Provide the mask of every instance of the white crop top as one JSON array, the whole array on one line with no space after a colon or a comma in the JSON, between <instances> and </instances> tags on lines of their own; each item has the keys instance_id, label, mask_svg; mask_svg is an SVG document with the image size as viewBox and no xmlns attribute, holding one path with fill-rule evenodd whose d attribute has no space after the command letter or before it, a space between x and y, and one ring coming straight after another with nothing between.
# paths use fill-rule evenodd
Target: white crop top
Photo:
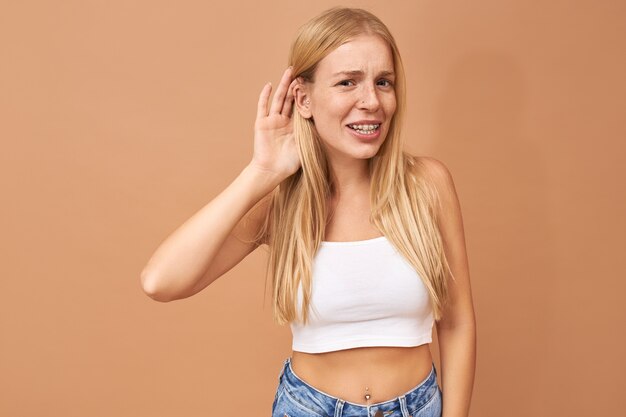
<instances>
[{"instance_id":1,"label":"white crop top","mask_svg":"<svg viewBox=\"0 0 626 417\"><path fill-rule=\"evenodd\" d=\"M297 351L315 353L367 346L418 346L432 341L433 316L427 289L414 269L385 236L366 240L343 242L322 242L313 260L311 304L309 311L309 323L305 326L292 320L290 325L293 337L292 350ZM297 306L300 312L302 300L302 286L298 290Z\"/></svg>"}]
</instances>

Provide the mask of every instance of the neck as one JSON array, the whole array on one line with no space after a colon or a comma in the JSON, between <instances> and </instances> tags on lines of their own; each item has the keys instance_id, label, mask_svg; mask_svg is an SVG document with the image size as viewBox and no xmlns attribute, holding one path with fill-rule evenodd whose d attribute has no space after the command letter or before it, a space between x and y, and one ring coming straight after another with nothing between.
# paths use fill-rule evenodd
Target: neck
<instances>
[{"instance_id":1,"label":"neck","mask_svg":"<svg viewBox=\"0 0 626 417\"><path fill-rule=\"evenodd\" d=\"M334 199L339 199L341 195L350 198L365 191L369 192L370 184L369 160L352 159L349 163L331 164L330 170L332 182L332 193Z\"/></svg>"}]
</instances>

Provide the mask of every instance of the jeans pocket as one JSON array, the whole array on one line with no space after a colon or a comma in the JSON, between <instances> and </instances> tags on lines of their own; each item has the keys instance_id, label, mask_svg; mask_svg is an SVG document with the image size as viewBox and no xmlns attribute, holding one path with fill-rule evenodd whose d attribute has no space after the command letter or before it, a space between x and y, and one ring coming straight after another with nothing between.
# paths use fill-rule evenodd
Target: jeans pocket
<instances>
[{"instance_id":1,"label":"jeans pocket","mask_svg":"<svg viewBox=\"0 0 626 417\"><path fill-rule=\"evenodd\" d=\"M314 410L315 405L308 405L299 399L286 388L283 388L281 393L277 397L273 405L272 413L272 417L326 417L318 411Z\"/></svg>"},{"instance_id":2,"label":"jeans pocket","mask_svg":"<svg viewBox=\"0 0 626 417\"><path fill-rule=\"evenodd\" d=\"M442 411L442 398L441 391L438 385L434 384L427 392L432 394L429 399L425 403L420 405L417 409L411 410L409 407L409 415L412 417L441 417Z\"/></svg>"}]
</instances>

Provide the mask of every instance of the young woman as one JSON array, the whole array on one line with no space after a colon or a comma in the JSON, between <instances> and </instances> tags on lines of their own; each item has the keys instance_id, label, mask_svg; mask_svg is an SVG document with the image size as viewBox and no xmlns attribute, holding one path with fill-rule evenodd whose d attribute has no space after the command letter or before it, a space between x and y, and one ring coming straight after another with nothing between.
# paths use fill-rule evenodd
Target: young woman
<instances>
[{"instance_id":1,"label":"young woman","mask_svg":"<svg viewBox=\"0 0 626 417\"><path fill-rule=\"evenodd\" d=\"M386 26L376 17L363 9L333 8L312 19L301 28L290 52L289 64L270 102L271 86L269 82L260 93L256 117L253 158L232 184L174 232L159 247L142 272L142 287L154 300L167 301L189 297L212 283L260 245L266 244L270 251L267 274L272 277L274 318L278 324L290 323L293 335L293 353L283 363L272 408L272 417L336 416L415 417L467 417L475 372L475 323L460 207L451 175L443 163L431 157L410 155L402 149L400 130L405 108L405 83L402 62L395 41ZM441 389L429 347L436 322L441 362Z\"/></svg>"}]
</instances>

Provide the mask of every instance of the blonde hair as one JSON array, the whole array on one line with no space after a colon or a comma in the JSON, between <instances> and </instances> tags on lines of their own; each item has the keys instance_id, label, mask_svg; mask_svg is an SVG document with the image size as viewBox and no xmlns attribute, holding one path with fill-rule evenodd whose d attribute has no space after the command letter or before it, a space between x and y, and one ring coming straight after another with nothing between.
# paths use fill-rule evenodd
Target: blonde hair
<instances>
[{"instance_id":1,"label":"blonde hair","mask_svg":"<svg viewBox=\"0 0 626 417\"><path fill-rule=\"evenodd\" d=\"M440 320L448 295L445 268L451 273L444 251L436 217L440 200L421 160L403 151L400 132L405 110L405 75L400 55L393 37L387 28L376 16L362 9L336 7L325 11L300 28L289 55L289 65L293 65L293 75L312 82L318 63L338 46L360 35L369 34L380 36L391 47L396 75L395 90L397 105L386 137L377 154L368 160L371 177L370 197L371 209L370 220L411 264L428 289L435 320ZM272 277L274 321L281 325L297 320L307 324L311 293L312 260L324 236L328 217L327 203L333 187L327 159L313 122L293 110L294 135L302 165L301 169L281 182L266 198L270 198L268 216L256 239L257 244L267 243L270 251L265 275ZM302 302L299 318L297 314L298 300L298 286L302 284Z\"/></svg>"}]
</instances>

